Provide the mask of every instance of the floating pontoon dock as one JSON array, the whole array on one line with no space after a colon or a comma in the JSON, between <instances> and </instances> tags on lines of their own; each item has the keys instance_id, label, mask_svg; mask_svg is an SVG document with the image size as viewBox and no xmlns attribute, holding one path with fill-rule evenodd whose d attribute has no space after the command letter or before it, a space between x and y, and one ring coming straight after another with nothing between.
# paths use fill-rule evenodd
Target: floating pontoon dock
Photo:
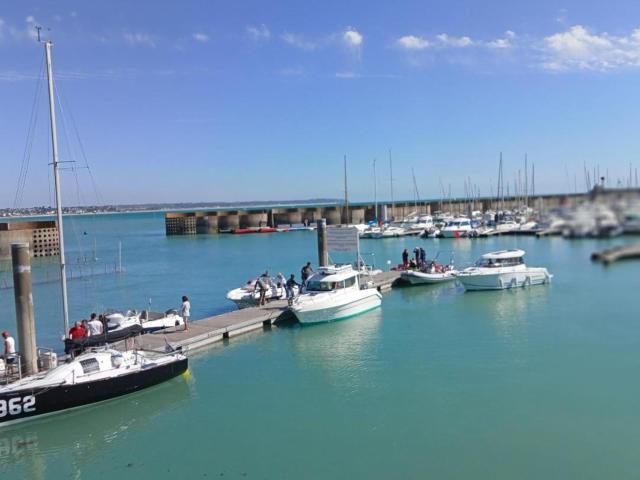
<instances>
[{"instance_id":1,"label":"floating pontoon dock","mask_svg":"<svg viewBox=\"0 0 640 480\"><path fill-rule=\"evenodd\" d=\"M640 259L640 243L637 244L618 246L601 251L592 253L591 259L595 261L600 261L605 264L609 264L620 260L631 259Z\"/></svg>"}]
</instances>

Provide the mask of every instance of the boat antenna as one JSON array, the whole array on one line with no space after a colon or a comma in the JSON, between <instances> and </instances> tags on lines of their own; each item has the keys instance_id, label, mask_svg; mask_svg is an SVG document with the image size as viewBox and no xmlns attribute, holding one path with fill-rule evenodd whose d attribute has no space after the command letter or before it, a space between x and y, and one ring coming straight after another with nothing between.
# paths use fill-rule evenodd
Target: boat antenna
<instances>
[{"instance_id":1,"label":"boat antenna","mask_svg":"<svg viewBox=\"0 0 640 480\"><path fill-rule=\"evenodd\" d=\"M61 184L59 170L59 163L57 133L56 124L55 101L54 86L52 64L52 49L53 43L47 39L44 43L47 69L50 120L51 126L52 156L52 161L54 177L57 226L59 241L59 253L61 282L62 304L64 327L64 333L66 337L69 328L68 301L64 241L61 189ZM40 42L40 28L37 28L38 34L38 39Z\"/></svg>"}]
</instances>

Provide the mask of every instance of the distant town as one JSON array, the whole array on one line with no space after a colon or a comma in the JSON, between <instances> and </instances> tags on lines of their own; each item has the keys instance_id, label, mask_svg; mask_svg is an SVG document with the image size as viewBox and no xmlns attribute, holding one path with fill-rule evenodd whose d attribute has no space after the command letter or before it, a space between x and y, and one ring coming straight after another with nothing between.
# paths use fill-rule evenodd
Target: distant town
<instances>
[{"instance_id":1,"label":"distant town","mask_svg":"<svg viewBox=\"0 0 640 480\"><path fill-rule=\"evenodd\" d=\"M152 211L168 211L188 209L209 209L237 207L249 207L262 206L320 204L337 204L340 200L319 198L315 199L278 201L274 200L264 201L224 202L167 203L149 204L76 206L63 207L63 214L91 214L124 213ZM53 206L33 206L35 207L12 208L0 208L0 218L38 216L49 216L57 214Z\"/></svg>"}]
</instances>

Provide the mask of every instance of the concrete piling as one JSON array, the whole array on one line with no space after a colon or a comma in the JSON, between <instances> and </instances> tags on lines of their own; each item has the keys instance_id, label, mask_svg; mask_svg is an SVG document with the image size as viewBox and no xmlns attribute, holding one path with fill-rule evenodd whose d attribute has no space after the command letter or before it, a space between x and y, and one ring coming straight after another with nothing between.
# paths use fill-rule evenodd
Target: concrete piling
<instances>
[{"instance_id":1,"label":"concrete piling","mask_svg":"<svg viewBox=\"0 0 640 480\"><path fill-rule=\"evenodd\" d=\"M22 371L27 375L38 373L37 362L37 353L32 288L31 261L28 243L16 243L11 245L14 289L18 341L22 364Z\"/></svg>"},{"instance_id":2,"label":"concrete piling","mask_svg":"<svg viewBox=\"0 0 640 480\"><path fill-rule=\"evenodd\" d=\"M317 220L317 227L318 249L318 262L319 266L328 266L329 262L328 254L327 233L327 226L326 219L322 218Z\"/></svg>"}]
</instances>

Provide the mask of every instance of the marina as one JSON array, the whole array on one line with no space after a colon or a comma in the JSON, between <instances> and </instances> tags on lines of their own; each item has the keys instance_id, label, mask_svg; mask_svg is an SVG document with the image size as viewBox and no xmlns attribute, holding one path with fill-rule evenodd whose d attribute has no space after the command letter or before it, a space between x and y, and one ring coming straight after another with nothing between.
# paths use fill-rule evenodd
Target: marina
<instances>
[{"instance_id":1,"label":"marina","mask_svg":"<svg viewBox=\"0 0 640 480\"><path fill-rule=\"evenodd\" d=\"M640 314L636 300L640 251L640 186L628 137L635 110L627 106L637 32L609 34L578 25L540 37L542 6L520 6L518 32L476 29L463 37L464 25L478 16L464 0L451 19L443 19L444 6L425 16L407 4L404 20L371 4L364 15L350 5L258 6L197 5L85 6L76 10L11 6L0 17L0 44L12 69L0 74L0 95L8 112L2 153L18 180L14 191L0 194L0 300L0 478L97 480L106 478L437 479L635 478L637 474ZM24 148L18 151L14 139L21 124L27 124ZM543 12L564 29L566 10ZM623 64L626 70L607 89L606 76Z\"/></svg>"}]
</instances>

